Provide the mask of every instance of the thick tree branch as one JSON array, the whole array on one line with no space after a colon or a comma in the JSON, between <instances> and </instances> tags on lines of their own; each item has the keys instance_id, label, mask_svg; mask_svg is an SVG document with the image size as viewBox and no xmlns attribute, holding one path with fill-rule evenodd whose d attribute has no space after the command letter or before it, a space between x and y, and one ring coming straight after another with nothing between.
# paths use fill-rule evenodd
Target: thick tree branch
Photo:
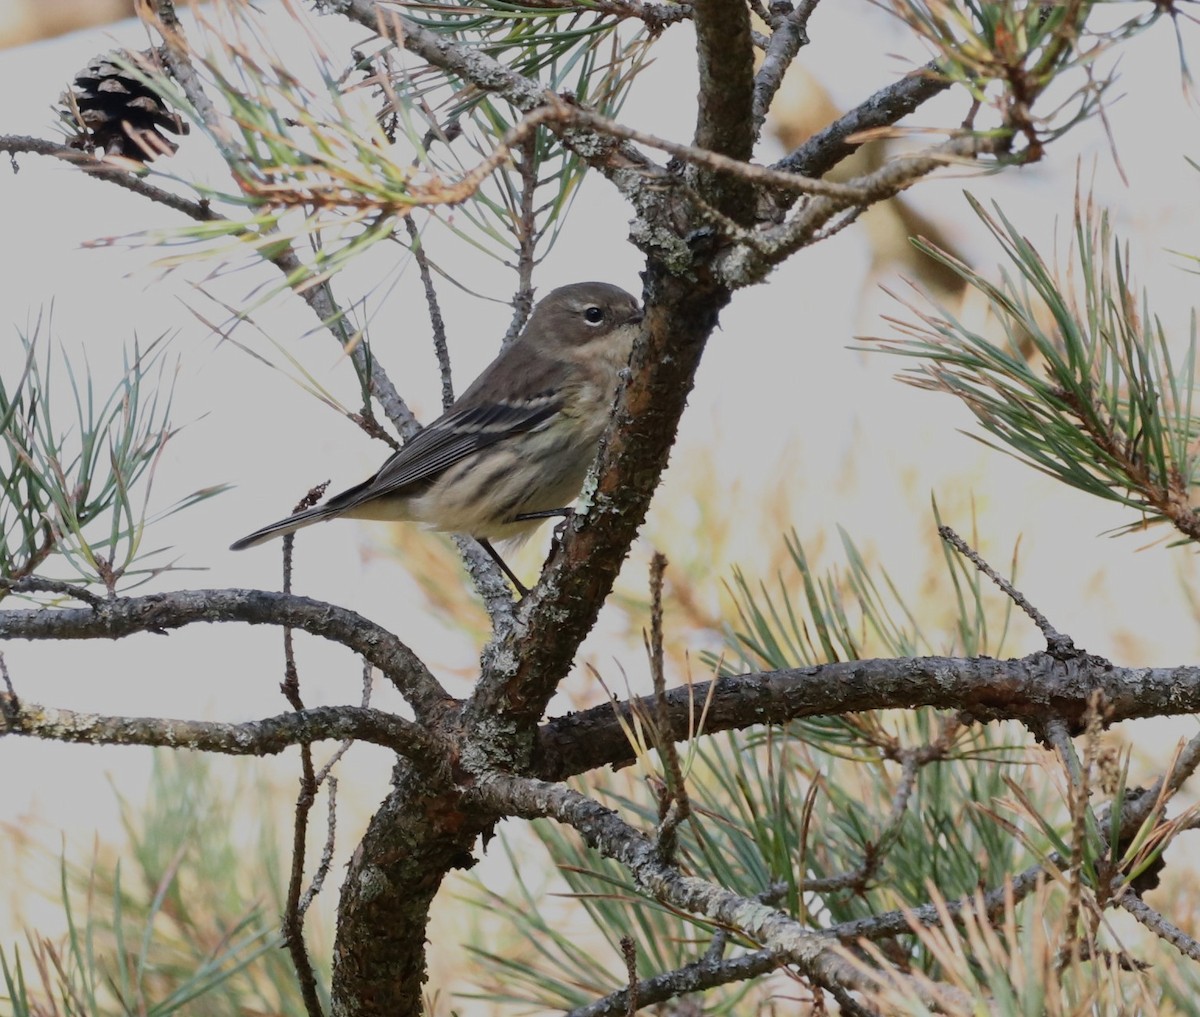
<instances>
[{"instance_id":1,"label":"thick tree branch","mask_svg":"<svg viewBox=\"0 0 1200 1017\"><path fill-rule=\"evenodd\" d=\"M529 819L552 818L575 829L591 848L625 866L639 886L656 899L741 932L772 951L781 964L792 964L823 984L837 984L852 988L878 988L881 980L847 962L835 948L836 940L827 933L810 930L788 915L757 900L741 896L708 881L682 874L676 867L664 862L654 842L621 819L615 812L562 785L499 774L484 775L471 796L493 814L514 815ZM931 1006L951 998L969 1008L975 1003L960 990L948 985L924 984L914 981L908 987Z\"/></svg>"},{"instance_id":2,"label":"thick tree branch","mask_svg":"<svg viewBox=\"0 0 1200 1017\"><path fill-rule=\"evenodd\" d=\"M820 0L801 0L792 11L781 18L775 26L761 65L755 77L753 92L753 126L756 139L765 122L771 103L781 84L785 74L801 48L809 43L807 25Z\"/></svg>"},{"instance_id":3,"label":"thick tree branch","mask_svg":"<svg viewBox=\"0 0 1200 1017\"><path fill-rule=\"evenodd\" d=\"M243 723L212 722L154 717L106 716L38 705L7 693L0 693L0 735L22 735L47 740L96 745L134 745L189 749L231 755L273 755L295 745L307 745L324 740L357 740L385 746L431 770L445 764L449 752L438 739L418 724L375 709L351 706L317 707Z\"/></svg>"},{"instance_id":4,"label":"thick tree branch","mask_svg":"<svg viewBox=\"0 0 1200 1017\"><path fill-rule=\"evenodd\" d=\"M752 113L754 101L754 57L751 39L749 9L744 0L695 0L694 9L700 86L694 142L695 146L747 162L752 154L756 131ZM752 220L754 208L753 191L746 183L703 172L696 181L701 196L723 214L745 226Z\"/></svg>"},{"instance_id":5,"label":"thick tree branch","mask_svg":"<svg viewBox=\"0 0 1200 1017\"><path fill-rule=\"evenodd\" d=\"M834 715L878 709L930 707L958 710L974 721L1015 720L1033 724L1060 717L1068 726L1082 722L1094 691L1103 696L1106 723L1151 716L1181 715L1200 711L1200 668L1122 668L1091 656L1060 661L1045 652L1011 660L948 658L885 659L844 662L718 679L707 710L706 734L759 724L778 724L804 717ZM561 779L602 765L625 766L636 758L613 709L628 721L636 711L653 712L653 697L645 697L632 704L604 705L549 721L540 728L537 773L547 779ZM666 694L674 738L681 740L688 735L689 716L697 716L709 692L708 682L671 690ZM1191 772L1181 765L1174 772Z\"/></svg>"},{"instance_id":6,"label":"thick tree branch","mask_svg":"<svg viewBox=\"0 0 1200 1017\"><path fill-rule=\"evenodd\" d=\"M421 722L435 720L457 705L417 656L393 634L355 612L309 598L258 590L204 589L109 600L96 607L0 611L0 639L70 639L119 638L143 632L157 633L199 622L239 622L293 627L343 645L370 662L405 696Z\"/></svg>"},{"instance_id":7,"label":"thick tree branch","mask_svg":"<svg viewBox=\"0 0 1200 1017\"><path fill-rule=\"evenodd\" d=\"M833 123L813 136L774 165L775 169L811 177L820 177L854 152L862 142L846 140L861 132L891 125L913 112L923 104L950 87L951 81L939 73L936 61L881 89Z\"/></svg>"},{"instance_id":8,"label":"thick tree branch","mask_svg":"<svg viewBox=\"0 0 1200 1017\"><path fill-rule=\"evenodd\" d=\"M444 787L403 764L394 778L394 787L372 819L349 864L339 900L332 992L338 1017L406 1017L424 1014L423 995L426 974L425 949L429 909L446 871L475 864L470 850L478 837L494 825L492 818L469 815L462 810L456 796L448 797Z\"/></svg>"},{"instance_id":9,"label":"thick tree branch","mask_svg":"<svg viewBox=\"0 0 1200 1017\"><path fill-rule=\"evenodd\" d=\"M862 939L881 940L911 932L913 925L936 926L943 922L943 913L956 918L965 910L981 910L990 916L1003 912L1009 902L1020 903L1046 876L1042 866L1032 866L985 893L980 899L972 897L935 904L927 903L911 909L900 909L838 924L825 931L828 936L851 946ZM663 1001L706 988L757 977L781 966L785 962L772 950L764 949L726 960L710 958L642 980L638 987L639 1000L643 1005ZM571 1012L567 1017L616 1017L626 1012L627 990L622 989Z\"/></svg>"}]
</instances>

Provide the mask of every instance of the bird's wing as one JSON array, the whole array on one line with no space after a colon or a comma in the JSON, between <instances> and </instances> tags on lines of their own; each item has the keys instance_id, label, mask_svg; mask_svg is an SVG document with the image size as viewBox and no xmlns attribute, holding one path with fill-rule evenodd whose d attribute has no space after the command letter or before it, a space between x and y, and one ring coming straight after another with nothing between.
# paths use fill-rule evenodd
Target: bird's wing
<instances>
[{"instance_id":1,"label":"bird's wing","mask_svg":"<svg viewBox=\"0 0 1200 1017\"><path fill-rule=\"evenodd\" d=\"M405 488L432 478L469 455L496 443L511 434L531 431L557 414L562 408L562 393L548 392L517 404L478 402L458 409L438 419L421 431L389 458L372 478L335 496L326 503L327 508L343 509L377 497L400 493Z\"/></svg>"}]
</instances>

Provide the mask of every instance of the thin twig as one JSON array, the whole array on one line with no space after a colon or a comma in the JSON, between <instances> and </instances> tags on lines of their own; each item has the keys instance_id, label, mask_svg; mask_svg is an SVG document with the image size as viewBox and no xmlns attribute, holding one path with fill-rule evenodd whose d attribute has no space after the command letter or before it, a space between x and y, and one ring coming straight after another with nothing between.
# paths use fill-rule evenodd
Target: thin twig
<instances>
[{"instance_id":1,"label":"thin twig","mask_svg":"<svg viewBox=\"0 0 1200 1017\"><path fill-rule=\"evenodd\" d=\"M920 750L908 750L902 754L902 771L898 787L893 797L888 820L883 827L877 842L883 842L898 832L909 804L920 768L933 760L921 756Z\"/></svg>"},{"instance_id":2,"label":"thin twig","mask_svg":"<svg viewBox=\"0 0 1200 1017\"><path fill-rule=\"evenodd\" d=\"M641 1006L646 1007L691 993L723 985L746 981L778 969L782 963L770 949L762 949L726 960L702 960L640 980L636 984L637 997ZM629 988L624 988L568 1012L563 1017L619 1017L629 1012Z\"/></svg>"},{"instance_id":3,"label":"thin twig","mask_svg":"<svg viewBox=\"0 0 1200 1017\"><path fill-rule=\"evenodd\" d=\"M19 579L0 578L0 589L5 589L17 594L34 593L50 593L70 597L95 607L104 604L107 598L95 594L83 587L63 581L34 576L26 576Z\"/></svg>"},{"instance_id":4,"label":"thin twig","mask_svg":"<svg viewBox=\"0 0 1200 1017\"><path fill-rule=\"evenodd\" d=\"M324 782L336 764L345 754L353 744L353 739L346 739L339 746L315 775L315 781L318 787ZM360 704L363 709L369 708L371 697L373 668L369 661L363 659L363 690Z\"/></svg>"},{"instance_id":5,"label":"thin twig","mask_svg":"<svg viewBox=\"0 0 1200 1017\"><path fill-rule=\"evenodd\" d=\"M1077 951L1080 945L1075 930L1082 909L1083 877L1083 863L1086 841L1089 790L1087 769L1081 764L1066 725L1062 720L1055 718L1048 721L1044 728L1046 742L1056 751L1068 777L1068 803L1072 824L1070 845L1071 849L1068 870L1068 899L1064 927L1068 931L1069 943L1059 954L1059 967L1068 963L1073 951Z\"/></svg>"},{"instance_id":6,"label":"thin twig","mask_svg":"<svg viewBox=\"0 0 1200 1017\"><path fill-rule=\"evenodd\" d=\"M1123 807L1118 835L1119 839L1132 836L1151 814L1163 812L1167 803L1200 766L1200 733L1191 738L1177 754L1168 773L1159 778L1150 788L1145 790L1131 801L1127 798Z\"/></svg>"},{"instance_id":7,"label":"thin twig","mask_svg":"<svg viewBox=\"0 0 1200 1017\"><path fill-rule=\"evenodd\" d=\"M320 892L330 869L336 843L336 806L337 778L329 775L325 785L328 798L326 838L319 863L309 887L300 897L297 903L297 914L302 922L312 902Z\"/></svg>"},{"instance_id":8,"label":"thin twig","mask_svg":"<svg viewBox=\"0 0 1200 1017\"><path fill-rule=\"evenodd\" d=\"M1074 744L1066 724L1060 718L1051 718L1046 723L1042 734L1047 744L1055 750L1068 776L1070 785L1076 789L1084 789L1087 784L1087 777L1075 750Z\"/></svg>"},{"instance_id":9,"label":"thin twig","mask_svg":"<svg viewBox=\"0 0 1200 1017\"><path fill-rule=\"evenodd\" d=\"M369 380L370 393L379 403L384 413L404 439L410 438L421 428L415 416L398 392L385 371L355 330L351 328L345 314L335 301L327 279L317 285L298 285L296 289L321 322L348 353L359 375ZM308 270L293 248L281 242L279 250L272 248L268 258L288 279L304 279L308 277Z\"/></svg>"},{"instance_id":10,"label":"thin twig","mask_svg":"<svg viewBox=\"0 0 1200 1017\"><path fill-rule=\"evenodd\" d=\"M842 214L820 229L814 232L811 241L812 245L824 242L854 224L869 209L865 206L857 206L846 209Z\"/></svg>"},{"instance_id":11,"label":"thin twig","mask_svg":"<svg viewBox=\"0 0 1200 1017\"><path fill-rule=\"evenodd\" d=\"M281 921L281 932L293 964L308 1017L324 1017L316 985L316 978L303 938L304 915L308 905L301 906L302 887L307 828L307 817L315 800L315 784L312 778L311 751L308 746L302 746L303 769L300 791L297 798L293 831L292 860L284 912Z\"/></svg>"},{"instance_id":12,"label":"thin twig","mask_svg":"<svg viewBox=\"0 0 1200 1017\"><path fill-rule=\"evenodd\" d=\"M300 749L301 765L300 787L294 811L291 863L284 910L281 920L281 933L292 960L308 1017L325 1017L317 992L316 976L304 942L304 910L300 907L305 865L308 819L318 788L313 767L311 745L302 745ZM285 662L285 676L280 688L288 702L297 713L304 711L294 650L293 629L287 625L283 631ZM283 593L292 594L294 535L289 533L284 538L282 550ZM292 509L297 513L318 503L328 485L327 481L311 489Z\"/></svg>"},{"instance_id":13,"label":"thin twig","mask_svg":"<svg viewBox=\"0 0 1200 1017\"><path fill-rule=\"evenodd\" d=\"M454 388L445 325L433 280L428 256L420 233L411 215L404 217L405 226L423 285L432 331L433 342L441 378L441 398L443 411L449 409L454 401Z\"/></svg>"},{"instance_id":14,"label":"thin twig","mask_svg":"<svg viewBox=\"0 0 1200 1017\"><path fill-rule=\"evenodd\" d=\"M254 178L253 164L234 141L224 121L209 97L191 59L189 45L175 9L174 0L152 0L141 9L143 21L151 22L163 41L162 54L164 62L171 75L180 86L237 181L248 181Z\"/></svg>"},{"instance_id":15,"label":"thin twig","mask_svg":"<svg viewBox=\"0 0 1200 1017\"><path fill-rule=\"evenodd\" d=\"M826 984L819 979L813 979L813 985L830 993L838 1004L840 1008L839 1017L886 1017L879 1011L865 1005L844 987L836 984ZM814 1008L812 1012L813 1017L818 1017L820 1012ZM821 998L814 993L814 998Z\"/></svg>"},{"instance_id":16,"label":"thin twig","mask_svg":"<svg viewBox=\"0 0 1200 1017\"><path fill-rule=\"evenodd\" d=\"M193 201L150 183L146 179L131 172L126 164L95 156L56 142L28 136L0 135L0 151L16 154L25 152L56 158L75 165L89 176L119 186L202 222L218 221L224 217L212 210L207 200Z\"/></svg>"},{"instance_id":17,"label":"thin twig","mask_svg":"<svg viewBox=\"0 0 1200 1017\"><path fill-rule=\"evenodd\" d=\"M920 749L910 749L896 755L903 765L900 781L892 800L888 818L882 826L877 837L865 844L862 861L855 869L831 876L798 879L798 891L805 893L828 893L848 889L861 893L878 871L885 858L885 849L901 828L920 769L936 758Z\"/></svg>"},{"instance_id":18,"label":"thin twig","mask_svg":"<svg viewBox=\"0 0 1200 1017\"><path fill-rule=\"evenodd\" d=\"M1200 961L1200 942L1173 924L1159 912L1149 906L1133 890L1128 890L1116 900L1118 905L1131 914L1134 918L1160 938L1174 946L1182 953L1194 960Z\"/></svg>"},{"instance_id":19,"label":"thin twig","mask_svg":"<svg viewBox=\"0 0 1200 1017\"><path fill-rule=\"evenodd\" d=\"M40 527L42 539L35 548L29 549L23 560L13 568L0 585L0 601L12 592L12 585L26 579L32 579L34 571L55 551L58 541L54 526L48 520L43 518Z\"/></svg>"},{"instance_id":20,"label":"thin twig","mask_svg":"<svg viewBox=\"0 0 1200 1017\"><path fill-rule=\"evenodd\" d=\"M656 745L663 763L667 779L659 796L659 824L656 834L657 842L665 860L673 859L676 846L677 826L691 815L691 810L681 766L671 729L670 714L666 698L663 628L663 582L667 561L664 555L656 551L652 557L650 565L651 623L647 647L656 705Z\"/></svg>"},{"instance_id":21,"label":"thin twig","mask_svg":"<svg viewBox=\"0 0 1200 1017\"><path fill-rule=\"evenodd\" d=\"M1159 782L1168 792L1172 794L1178 791L1186 780L1200 767L1200 733L1190 739L1178 756L1170 774Z\"/></svg>"},{"instance_id":22,"label":"thin twig","mask_svg":"<svg viewBox=\"0 0 1200 1017\"><path fill-rule=\"evenodd\" d=\"M565 129L571 127L586 127L602 134L654 148L690 164L756 184L766 185L797 194L822 195L852 203L868 198L869 192L853 185L825 180L751 163L701 146L678 143L628 127L589 109L560 102L560 106L545 106L527 115L517 126L530 119Z\"/></svg>"},{"instance_id":23,"label":"thin twig","mask_svg":"<svg viewBox=\"0 0 1200 1017\"><path fill-rule=\"evenodd\" d=\"M929 926L941 925L944 913L955 919L965 910L977 910L977 897L973 895L953 901L923 904L914 908L904 908L839 923L829 928L826 933L842 942L853 944L861 938L876 941L910 933L914 924ZM1033 892L1046 877L1046 869L1040 864L1031 866L988 891L982 897L984 914L991 915L1003 912L1010 902L1015 905ZM1049 865L1066 866L1066 860L1052 854L1048 860Z\"/></svg>"},{"instance_id":24,"label":"thin twig","mask_svg":"<svg viewBox=\"0 0 1200 1017\"><path fill-rule=\"evenodd\" d=\"M753 13L765 24L769 27L774 27L778 20L767 9L762 0L747 0L748 5Z\"/></svg>"},{"instance_id":25,"label":"thin twig","mask_svg":"<svg viewBox=\"0 0 1200 1017\"><path fill-rule=\"evenodd\" d=\"M620 945L626 967L627 978L626 1003L625 1012L627 1017L633 1017L641 1005L638 992L637 961L636 945L633 939L627 935L620 938Z\"/></svg>"},{"instance_id":26,"label":"thin twig","mask_svg":"<svg viewBox=\"0 0 1200 1017\"><path fill-rule=\"evenodd\" d=\"M699 963L717 963L723 958L728 942L728 930L719 927L713 934L709 945Z\"/></svg>"},{"instance_id":27,"label":"thin twig","mask_svg":"<svg viewBox=\"0 0 1200 1017\"><path fill-rule=\"evenodd\" d=\"M895 157L876 170L853 179L840 186L859 193L857 199L818 194L797 208L792 217L783 223L756 231L716 256L712 262L712 271L731 288L738 289L757 282L797 251L813 244L827 229L830 222L853 206L868 207L894 197L936 171L950 165L977 165L981 155L1003 156L1011 148L1011 134L955 136L925 151Z\"/></svg>"},{"instance_id":28,"label":"thin twig","mask_svg":"<svg viewBox=\"0 0 1200 1017\"><path fill-rule=\"evenodd\" d=\"M517 288L512 300L513 316L503 341L505 346L516 339L523 329L532 309L534 292L532 279L536 260L536 246L540 238L536 222L535 197L538 184L537 135L534 131L518 145L514 154L520 154L517 162L521 183L520 205L518 219L513 228L517 237Z\"/></svg>"},{"instance_id":29,"label":"thin twig","mask_svg":"<svg viewBox=\"0 0 1200 1017\"><path fill-rule=\"evenodd\" d=\"M1053 656L1065 659L1079 655L1070 637L1060 634L1037 608L1032 605L1011 583L1002 577L948 525L943 524L937 529L941 538L952 546L990 580L1037 625L1047 643L1047 649Z\"/></svg>"}]
</instances>

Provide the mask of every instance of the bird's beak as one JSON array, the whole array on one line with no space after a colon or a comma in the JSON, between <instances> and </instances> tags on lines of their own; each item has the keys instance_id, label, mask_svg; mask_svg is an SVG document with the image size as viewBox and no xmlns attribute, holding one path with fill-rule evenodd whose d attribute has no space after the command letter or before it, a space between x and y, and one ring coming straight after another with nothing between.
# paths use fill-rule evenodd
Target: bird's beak
<instances>
[{"instance_id":1,"label":"bird's beak","mask_svg":"<svg viewBox=\"0 0 1200 1017\"><path fill-rule=\"evenodd\" d=\"M645 319L644 310L640 308L637 308L627 321L631 324L639 324Z\"/></svg>"}]
</instances>

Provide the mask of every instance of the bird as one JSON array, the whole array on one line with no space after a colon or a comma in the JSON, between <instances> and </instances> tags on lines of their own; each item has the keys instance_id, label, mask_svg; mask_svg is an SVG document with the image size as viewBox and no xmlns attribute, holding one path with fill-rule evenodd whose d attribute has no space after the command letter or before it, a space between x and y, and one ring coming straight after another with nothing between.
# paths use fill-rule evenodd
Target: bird
<instances>
[{"instance_id":1,"label":"bird","mask_svg":"<svg viewBox=\"0 0 1200 1017\"><path fill-rule=\"evenodd\" d=\"M419 522L434 530L465 534L479 539L523 595L524 589L488 541L520 542L546 518L566 514L582 487L604 431L643 316L638 299L615 285L592 281L558 287L536 304L524 329L447 410L394 453L373 476L321 503L263 527L232 543L231 550L241 550L335 517Z\"/></svg>"}]
</instances>

